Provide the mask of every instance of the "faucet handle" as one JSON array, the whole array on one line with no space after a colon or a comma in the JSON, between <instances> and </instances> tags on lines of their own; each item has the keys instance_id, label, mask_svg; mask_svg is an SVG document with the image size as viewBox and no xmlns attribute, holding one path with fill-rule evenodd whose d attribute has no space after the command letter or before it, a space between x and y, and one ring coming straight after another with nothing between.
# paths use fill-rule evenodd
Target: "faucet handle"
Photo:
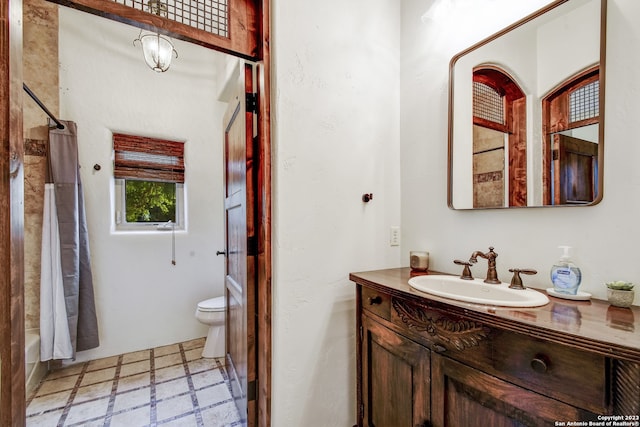
<instances>
[{"instance_id":1,"label":"faucet handle","mask_svg":"<svg viewBox=\"0 0 640 427\"><path fill-rule=\"evenodd\" d=\"M459 260L454 260L453 262L458 265L464 265L464 268L462 274L459 278L466 280L473 280L473 277L470 270L471 263Z\"/></svg>"},{"instance_id":2,"label":"faucet handle","mask_svg":"<svg viewBox=\"0 0 640 427\"><path fill-rule=\"evenodd\" d=\"M514 289L525 289L521 278L520 273L529 275L533 275L537 274L537 271L533 269L517 269L513 268L508 271L514 273L510 284L509 288Z\"/></svg>"}]
</instances>

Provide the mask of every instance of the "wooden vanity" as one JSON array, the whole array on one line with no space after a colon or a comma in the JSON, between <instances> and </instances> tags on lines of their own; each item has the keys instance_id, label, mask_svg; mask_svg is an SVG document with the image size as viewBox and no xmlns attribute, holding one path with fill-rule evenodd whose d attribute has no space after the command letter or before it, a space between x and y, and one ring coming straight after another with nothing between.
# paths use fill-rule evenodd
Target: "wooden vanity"
<instances>
[{"instance_id":1,"label":"wooden vanity","mask_svg":"<svg viewBox=\"0 0 640 427\"><path fill-rule=\"evenodd\" d=\"M357 286L357 426L395 427L438 426L558 426L590 421L605 425L611 415L621 416L615 422L640 422L640 308L625 309L610 306L606 301L570 301L549 296L550 303L538 308L507 308L470 304L433 296L412 289L408 284L410 268L401 268L349 274Z\"/></svg>"}]
</instances>

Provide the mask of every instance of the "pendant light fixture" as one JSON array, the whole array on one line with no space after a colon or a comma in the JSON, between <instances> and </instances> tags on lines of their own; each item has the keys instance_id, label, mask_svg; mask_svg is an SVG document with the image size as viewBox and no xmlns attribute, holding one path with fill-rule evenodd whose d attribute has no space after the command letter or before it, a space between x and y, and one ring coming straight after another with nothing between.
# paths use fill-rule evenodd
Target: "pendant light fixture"
<instances>
[{"instance_id":1,"label":"pendant light fixture","mask_svg":"<svg viewBox=\"0 0 640 427\"><path fill-rule=\"evenodd\" d=\"M134 46L139 41L142 46L145 63L153 70L157 72L164 72L168 70L172 61L173 55L177 58L178 54L169 38L164 36L157 32L153 32L145 31L141 29L138 38L133 41ZM148 5L149 11L157 16L167 16L167 6L159 0L149 0Z\"/></svg>"}]
</instances>

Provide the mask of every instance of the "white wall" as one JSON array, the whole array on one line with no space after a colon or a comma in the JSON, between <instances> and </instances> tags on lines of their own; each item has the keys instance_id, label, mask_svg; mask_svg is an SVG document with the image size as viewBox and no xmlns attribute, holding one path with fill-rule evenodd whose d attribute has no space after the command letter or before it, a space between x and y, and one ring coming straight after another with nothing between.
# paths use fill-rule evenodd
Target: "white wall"
<instances>
[{"instance_id":1,"label":"white wall","mask_svg":"<svg viewBox=\"0 0 640 427\"><path fill-rule=\"evenodd\" d=\"M637 242L640 236L636 218L639 206L640 172L637 166L640 148L634 141L639 131L640 98L637 71L640 66L640 51L629 47L640 43L638 20L640 16L640 3L635 0L609 0L608 11L604 177L604 200L594 207L578 208L573 207L475 211L453 211L446 207L448 60L456 53L505 26L508 21L516 19L543 5L545 1L514 2L509 0L457 0L458 13L426 24L415 18L429 7L431 0L403 0L403 12L401 118L402 137L401 156L403 251L418 248L430 249L432 268L457 274L459 269L451 260L468 257L472 252L494 246L499 255L497 261L499 277L504 281L510 280L509 268L526 267L538 269L538 274L525 280L530 287L545 288L550 286L549 269L560 254L559 244L574 246L575 260L584 273L581 290L601 299L607 298L604 282L615 280L640 281L640 265L637 261ZM481 19L483 11L488 5L500 11L499 15L487 9L488 16L506 21L489 26L492 20ZM485 274L487 265L480 263L471 269L478 278Z\"/></svg>"},{"instance_id":2,"label":"white wall","mask_svg":"<svg viewBox=\"0 0 640 427\"><path fill-rule=\"evenodd\" d=\"M598 63L599 59L600 30L599 32L601 2L597 0L583 0L574 6L570 3L565 4L576 8L568 13L563 12L561 17L552 20L540 28L537 35L537 87L537 96L541 98L547 95L561 83L569 79L577 73Z\"/></svg>"},{"instance_id":3,"label":"white wall","mask_svg":"<svg viewBox=\"0 0 640 427\"><path fill-rule=\"evenodd\" d=\"M139 29L62 7L60 11L60 88L61 118L77 122L81 173L85 194L101 345L97 349L79 353L78 360L92 359L205 336L207 328L194 318L197 301L223 294L224 259L215 256L215 251L224 247L222 176L222 134L221 125L225 104L216 101L220 86L215 78L224 72L225 64L219 62L220 55L210 50L175 40L178 56L167 73L156 74L145 65L139 43L135 48L131 43L138 35ZM138 233L113 232L112 198L112 131L185 141L187 212L187 231L176 233L176 266L172 265L171 232ZM94 163L103 166L99 172L93 170Z\"/></svg>"},{"instance_id":4,"label":"white wall","mask_svg":"<svg viewBox=\"0 0 640 427\"><path fill-rule=\"evenodd\" d=\"M274 155L273 210L274 219L273 336L273 426L346 426L355 423L355 315L354 284L348 281L349 272L399 266L401 257L409 259L399 248L389 246L390 226L400 224L399 156L399 2L384 0L301 2L297 0L274 0L272 9L274 66L272 94ZM374 193L374 199L365 205L361 199L363 193Z\"/></svg>"}]
</instances>

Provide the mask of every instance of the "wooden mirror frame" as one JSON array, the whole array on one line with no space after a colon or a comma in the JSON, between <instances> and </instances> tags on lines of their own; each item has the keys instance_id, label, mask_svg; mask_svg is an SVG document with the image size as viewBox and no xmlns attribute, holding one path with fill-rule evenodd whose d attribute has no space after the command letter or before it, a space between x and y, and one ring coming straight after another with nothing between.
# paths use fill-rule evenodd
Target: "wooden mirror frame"
<instances>
[{"instance_id":1,"label":"wooden mirror frame","mask_svg":"<svg viewBox=\"0 0 640 427\"><path fill-rule=\"evenodd\" d=\"M24 307L24 152L22 110L23 93L22 56L22 0L6 0L0 7L0 19L2 26L0 37L0 198L0 294L0 426L21 426L26 425ZM270 0L238 0L231 8L230 39L221 38L150 14L103 0L52 0L56 3L142 28L158 28L162 33L239 57L257 62L259 107L258 116L259 129L258 212L257 218L258 254L257 349L259 386L256 393L255 420L248 420L250 425L269 426L271 422L271 279L272 273L271 250L271 152L270 125Z\"/></svg>"}]
</instances>

